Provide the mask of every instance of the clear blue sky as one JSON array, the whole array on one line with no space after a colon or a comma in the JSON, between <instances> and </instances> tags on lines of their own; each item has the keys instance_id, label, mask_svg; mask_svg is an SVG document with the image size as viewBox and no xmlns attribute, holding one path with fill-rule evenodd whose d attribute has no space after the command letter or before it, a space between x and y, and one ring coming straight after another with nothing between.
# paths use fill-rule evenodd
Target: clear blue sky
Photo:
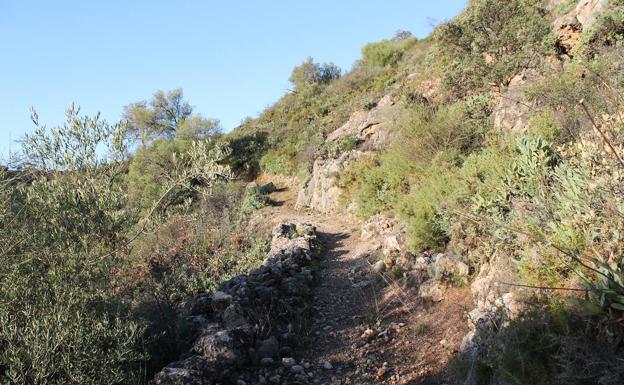
<instances>
[{"instance_id":1,"label":"clear blue sky","mask_svg":"<svg viewBox=\"0 0 624 385\"><path fill-rule=\"evenodd\" d=\"M425 37L435 23L452 18L465 6L465 0L390 0L242 1L84 0L0 0L0 157L5 157L9 149L15 151L18 146L13 143L32 127L28 110L31 105L39 112L40 120L50 126L63 122L65 108L74 101L82 107L82 111L89 114L99 111L109 121L119 120L123 105L135 101L148 99L155 90L182 87L191 103L202 115L220 119L226 131L237 126L245 116L255 116L285 93L291 69L310 55L317 61L332 61L346 70L359 58L362 44L391 37L397 29L411 30L418 37Z\"/></svg>"}]
</instances>

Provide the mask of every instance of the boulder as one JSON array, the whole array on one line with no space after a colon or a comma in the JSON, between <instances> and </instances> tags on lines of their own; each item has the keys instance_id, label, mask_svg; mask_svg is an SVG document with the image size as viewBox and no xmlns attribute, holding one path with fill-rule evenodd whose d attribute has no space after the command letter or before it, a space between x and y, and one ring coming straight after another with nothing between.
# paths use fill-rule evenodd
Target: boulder
<instances>
[{"instance_id":1,"label":"boulder","mask_svg":"<svg viewBox=\"0 0 624 385\"><path fill-rule=\"evenodd\" d=\"M504 256L499 256L497 258L482 262L478 273L472 282L470 286L477 310L483 312L499 311L503 307L507 307L510 315L515 315L521 310L522 306L519 300L524 289L507 285L502 285L501 282L515 283L517 280L516 267L514 262Z\"/></svg>"},{"instance_id":2,"label":"boulder","mask_svg":"<svg viewBox=\"0 0 624 385\"><path fill-rule=\"evenodd\" d=\"M406 251L406 238L404 234L399 232L388 235L384 238L383 245L384 253L390 254L393 252L402 252Z\"/></svg>"},{"instance_id":3,"label":"boulder","mask_svg":"<svg viewBox=\"0 0 624 385\"><path fill-rule=\"evenodd\" d=\"M192 301L189 312L191 316L205 315L213 311L213 309L211 296L208 294L201 294Z\"/></svg>"},{"instance_id":4,"label":"boulder","mask_svg":"<svg viewBox=\"0 0 624 385\"><path fill-rule=\"evenodd\" d=\"M434 265L435 275L438 280L451 279L467 279L469 272L469 267L463 262L456 258L455 258L442 253L436 255L434 259Z\"/></svg>"},{"instance_id":5,"label":"boulder","mask_svg":"<svg viewBox=\"0 0 624 385\"><path fill-rule=\"evenodd\" d=\"M430 277L426 270L414 270L407 273L405 279L405 284L404 282L406 288L418 288L425 282L430 279Z\"/></svg>"},{"instance_id":6,"label":"boulder","mask_svg":"<svg viewBox=\"0 0 624 385\"><path fill-rule=\"evenodd\" d=\"M419 292L419 297L424 300L430 302L439 302L443 300L444 296L444 292L442 288L438 282L434 279L429 279L420 285Z\"/></svg>"},{"instance_id":7,"label":"boulder","mask_svg":"<svg viewBox=\"0 0 624 385\"><path fill-rule=\"evenodd\" d=\"M340 200L343 190L337 185L339 175L345 171L351 163L357 160L370 155L358 150L354 150L340 154L337 158L327 159L319 158L314 161L311 177L299 192L296 204L296 209L309 208L322 213L335 213L343 209Z\"/></svg>"},{"instance_id":8,"label":"boulder","mask_svg":"<svg viewBox=\"0 0 624 385\"><path fill-rule=\"evenodd\" d=\"M395 103L391 95L386 95L377 102L375 107L368 111L356 111L345 124L328 135L327 142L336 141L350 135L367 144L370 150L379 150L386 144L389 138L390 123L392 122L392 117L393 113L396 108Z\"/></svg>"},{"instance_id":9,"label":"boulder","mask_svg":"<svg viewBox=\"0 0 624 385\"><path fill-rule=\"evenodd\" d=\"M205 359L208 364L212 365L220 371L227 367L238 366L243 363L241 360L241 355L236 347L234 339L228 330L221 330L216 327L212 327L206 329L203 333L194 343L192 348L192 352L199 355Z\"/></svg>"},{"instance_id":10,"label":"boulder","mask_svg":"<svg viewBox=\"0 0 624 385\"><path fill-rule=\"evenodd\" d=\"M415 266L415 263L414 259L412 255L408 253L406 253L399 255L399 257L395 259L395 264L400 267L404 270L406 271L413 270Z\"/></svg>"},{"instance_id":11,"label":"boulder","mask_svg":"<svg viewBox=\"0 0 624 385\"><path fill-rule=\"evenodd\" d=\"M386 271L386 263L382 260L380 260L373 264L372 269L374 272L380 274Z\"/></svg>"},{"instance_id":12,"label":"boulder","mask_svg":"<svg viewBox=\"0 0 624 385\"><path fill-rule=\"evenodd\" d=\"M150 381L150 385L211 385L212 383L209 378L209 376L214 373L205 372L211 368L204 358L194 355L183 360L171 363L161 371Z\"/></svg>"},{"instance_id":13,"label":"boulder","mask_svg":"<svg viewBox=\"0 0 624 385\"><path fill-rule=\"evenodd\" d=\"M233 296L222 291L217 291L212 295L211 300L211 301L215 308L221 309L225 308L229 305L232 300Z\"/></svg>"},{"instance_id":14,"label":"boulder","mask_svg":"<svg viewBox=\"0 0 624 385\"><path fill-rule=\"evenodd\" d=\"M536 71L532 70L526 70L513 77L504 93L500 97L493 111L494 126L502 132L508 133L511 132L524 132L535 107L534 103L528 99L524 91L524 87L527 82L535 80L538 76Z\"/></svg>"},{"instance_id":15,"label":"boulder","mask_svg":"<svg viewBox=\"0 0 624 385\"><path fill-rule=\"evenodd\" d=\"M386 217L380 214L378 214L371 217L362 225L361 230L361 234L360 239L364 241L368 241L381 236L385 236L392 233L398 225L397 221Z\"/></svg>"},{"instance_id":16,"label":"boulder","mask_svg":"<svg viewBox=\"0 0 624 385\"><path fill-rule=\"evenodd\" d=\"M279 342L275 336L271 336L270 338L263 340L258 344L257 353L258 357L262 360L263 359L269 358L273 360L277 359L279 354Z\"/></svg>"},{"instance_id":17,"label":"boulder","mask_svg":"<svg viewBox=\"0 0 624 385\"><path fill-rule=\"evenodd\" d=\"M599 15L608 8L609 4L609 0L580 0L576 7L572 12L583 27L583 29L587 29L593 25Z\"/></svg>"},{"instance_id":18,"label":"boulder","mask_svg":"<svg viewBox=\"0 0 624 385\"><path fill-rule=\"evenodd\" d=\"M574 48L580 40L583 31L588 30L594 23L602 12L608 9L609 4L609 0L580 0L574 8L569 12L557 18L553 23L553 28L557 41L557 45L560 55L566 55L571 56Z\"/></svg>"},{"instance_id":19,"label":"boulder","mask_svg":"<svg viewBox=\"0 0 624 385\"><path fill-rule=\"evenodd\" d=\"M244 312L243 308L238 304L230 304L223 312L222 317L222 321L227 330L244 329L249 329L250 326Z\"/></svg>"}]
</instances>

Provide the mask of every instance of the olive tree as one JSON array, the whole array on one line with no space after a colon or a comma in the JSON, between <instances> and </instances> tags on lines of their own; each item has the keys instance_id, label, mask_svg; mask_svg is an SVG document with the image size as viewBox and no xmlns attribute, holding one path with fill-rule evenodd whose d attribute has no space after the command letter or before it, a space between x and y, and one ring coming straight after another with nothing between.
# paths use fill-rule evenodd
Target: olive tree
<instances>
[{"instance_id":1,"label":"olive tree","mask_svg":"<svg viewBox=\"0 0 624 385\"><path fill-rule=\"evenodd\" d=\"M187 138L199 138L213 136L220 132L219 120L203 118L200 114L193 114L193 107L184 98L182 88L177 88L166 93L160 90L154 93L150 101L143 101L132 103L124 107L123 119L128 123L128 133L130 138L138 140L144 145L156 138L162 138L171 139L181 135Z\"/></svg>"},{"instance_id":2,"label":"olive tree","mask_svg":"<svg viewBox=\"0 0 624 385\"><path fill-rule=\"evenodd\" d=\"M300 89L304 87L309 86L329 83L331 80L339 78L341 75L341 69L333 63L315 63L312 57L308 57L303 63L293 69L292 73L289 80L295 87L296 89Z\"/></svg>"},{"instance_id":3,"label":"olive tree","mask_svg":"<svg viewBox=\"0 0 624 385\"><path fill-rule=\"evenodd\" d=\"M36 113L32 115L36 128L22 140L22 171L0 173L0 293L0 383L23 384L141 384L147 357L145 335L146 321L138 316L129 305L133 299L120 296L122 280L118 275L129 259L130 244L144 233L154 222L149 216L168 203L175 191L212 185L216 180L230 177L229 170L219 162L230 154L226 146L211 146L205 141L192 143L186 152L173 156L173 169L161 195L152 202L152 210L146 214L129 206L127 190L122 177L127 167L128 153L127 124L110 124L98 117L81 116L78 108L72 106L63 125L49 129L40 123Z\"/></svg>"}]
</instances>

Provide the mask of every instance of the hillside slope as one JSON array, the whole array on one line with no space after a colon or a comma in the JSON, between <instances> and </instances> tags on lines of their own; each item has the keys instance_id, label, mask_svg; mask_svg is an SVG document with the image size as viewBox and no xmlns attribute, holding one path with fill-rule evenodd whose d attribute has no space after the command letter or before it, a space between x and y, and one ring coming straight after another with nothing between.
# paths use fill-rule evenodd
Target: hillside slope
<instances>
[{"instance_id":1,"label":"hillside slope","mask_svg":"<svg viewBox=\"0 0 624 385\"><path fill-rule=\"evenodd\" d=\"M389 39L363 46L361 59L345 74L332 63L316 63L311 57L292 71L292 91L230 134L222 134L218 121L196 114L181 90L157 91L150 99L126 105L123 122L109 124L98 117L81 116L78 106L69 107L64 124L48 129L33 112L34 130L22 140L21 160L0 172L0 383L21 385L110 384L480 384L622 384L624 352L624 102L624 0L472 0L459 16L438 26L429 37L419 40L402 30Z\"/></svg>"},{"instance_id":2,"label":"hillside slope","mask_svg":"<svg viewBox=\"0 0 624 385\"><path fill-rule=\"evenodd\" d=\"M621 189L621 77L624 4L617 0L547 1L516 0L512 1L475 0L455 19L438 27L431 37L418 41L404 34L364 47L362 60L347 75L325 82L304 82L256 119L248 121L232 137L232 141L260 137L264 146L252 156L258 172L298 177L297 209L350 217L367 227L388 220L398 225L381 241L387 246L370 253L389 283L401 285L414 284L418 258L444 253L415 284L419 292L408 296L424 301L445 303L445 292L452 293L455 287L469 287L474 305L466 309L468 332L452 370L460 383L620 383L622 374L610 369L623 353L619 339L623 288L621 284ZM608 353L594 351L598 344ZM591 361L592 369L580 369Z\"/></svg>"}]
</instances>

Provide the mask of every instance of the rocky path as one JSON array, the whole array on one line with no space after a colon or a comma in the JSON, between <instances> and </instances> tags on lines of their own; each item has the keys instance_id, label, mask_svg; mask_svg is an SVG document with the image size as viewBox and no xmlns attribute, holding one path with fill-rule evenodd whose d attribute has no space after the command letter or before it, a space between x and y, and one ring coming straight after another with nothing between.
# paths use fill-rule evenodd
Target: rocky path
<instances>
[{"instance_id":1,"label":"rocky path","mask_svg":"<svg viewBox=\"0 0 624 385\"><path fill-rule=\"evenodd\" d=\"M429 305L417 299L416 293L389 278L372 272L371 265L376 261L374 240L366 242L360 240L360 227L340 217L294 211L292 195L283 190L271 196L276 204L259 215L277 223L284 220L311 223L317 227L324 248L317 274L318 284L314 291L313 305L316 311L304 343L292 358L283 362L283 375L267 379L267 383L312 384L445 384L447 364L458 349L467 327L463 309L470 307L470 296L466 288L453 289L446 293L446 300L439 304ZM288 373L294 366L299 373L295 380Z\"/></svg>"},{"instance_id":2,"label":"rocky path","mask_svg":"<svg viewBox=\"0 0 624 385\"><path fill-rule=\"evenodd\" d=\"M399 242L396 228L387 221L375 222L364 226L365 238L361 237L362 227L342 216L295 211L293 192L283 187L271 195L272 204L256 212L250 223L249 232L272 229L271 249L261 266L222 283L216 292L199 294L190 304L189 317L197 327L198 335L188 353L163 368L149 384L155 385L264 384L338 385L343 384L448 384L448 365L458 350L463 337L469 331L464 312L472 306L469 288L438 287L430 271L432 264L450 269L453 260L443 254L400 257L389 255L381 262L381 251L393 253L387 242ZM424 287L436 287L436 299L421 292Z\"/></svg>"}]
</instances>

